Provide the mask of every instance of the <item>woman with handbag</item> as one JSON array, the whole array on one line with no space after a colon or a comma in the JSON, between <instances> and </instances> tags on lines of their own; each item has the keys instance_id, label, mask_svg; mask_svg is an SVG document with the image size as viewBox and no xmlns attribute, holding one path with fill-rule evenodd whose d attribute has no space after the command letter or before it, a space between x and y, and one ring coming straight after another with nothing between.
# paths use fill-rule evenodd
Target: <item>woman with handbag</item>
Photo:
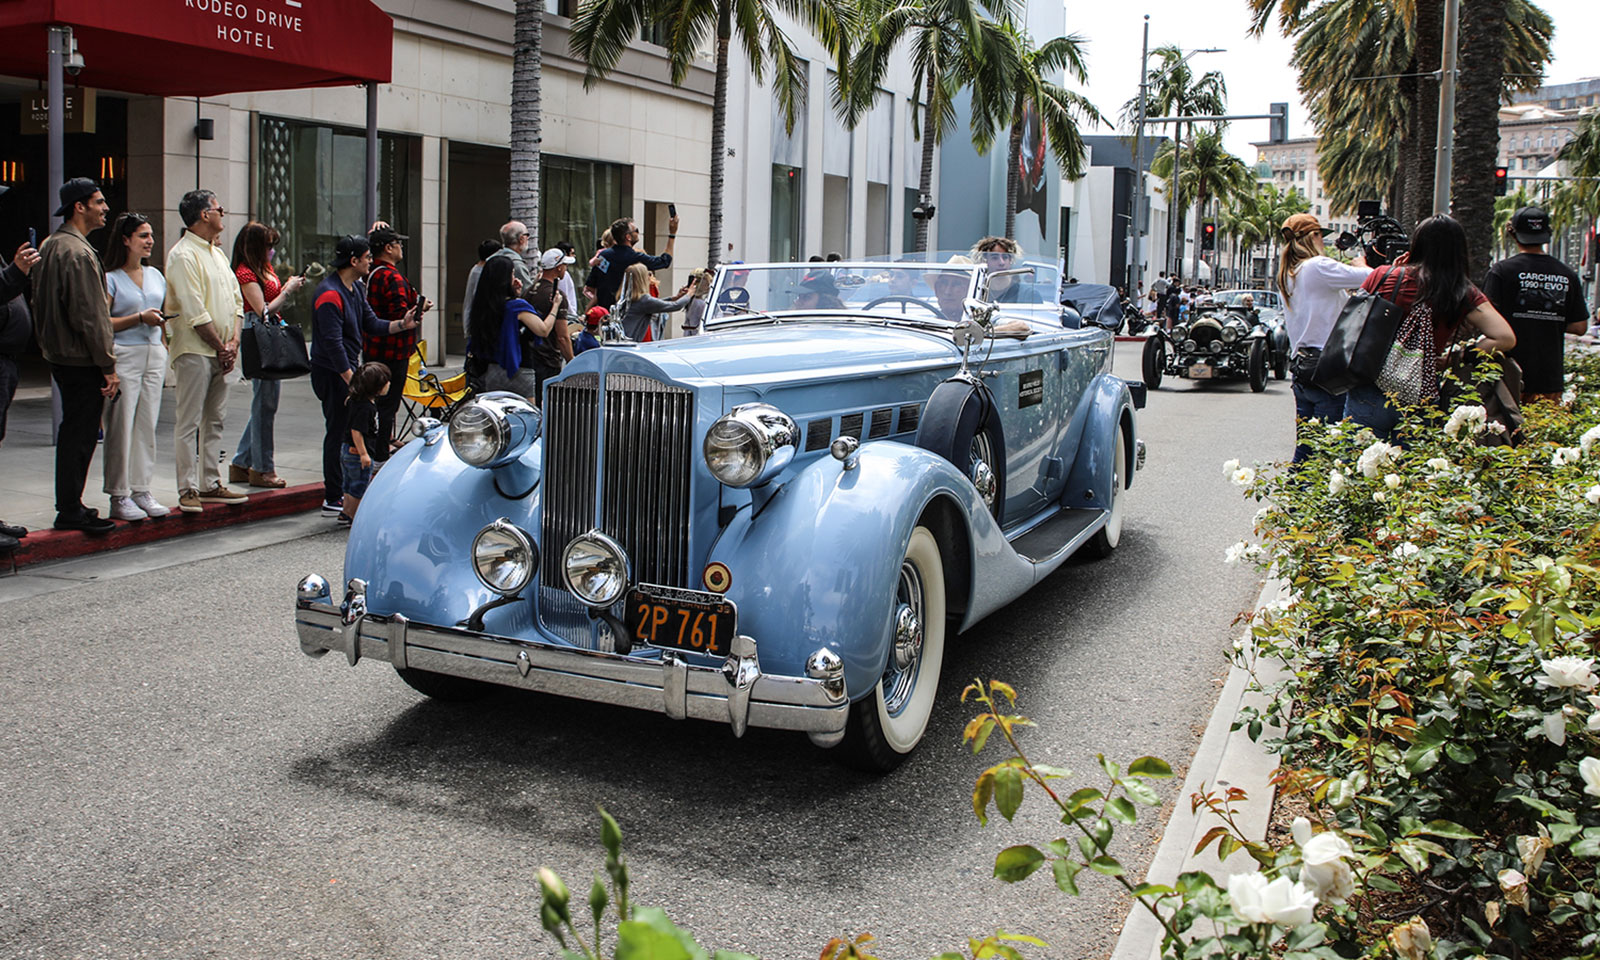
<instances>
[{"instance_id":1,"label":"woman with handbag","mask_svg":"<svg viewBox=\"0 0 1600 960\"><path fill-rule=\"evenodd\" d=\"M1308 213L1297 213L1284 220L1280 233L1282 246L1276 279L1283 303L1285 329L1291 343L1292 390L1295 398L1297 440L1303 423L1313 418L1328 424L1344 417L1344 398L1312 383L1312 377L1324 346L1345 303L1348 290L1361 286L1371 272L1360 259L1350 266L1326 256L1324 240L1327 231L1316 217ZM1293 459L1298 464L1311 454L1305 442L1297 442Z\"/></svg>"},{"instance_id":2,"label":"woman with handbag","mask_svg":"<svg viewBox=\"0 0 1600 960\"><path fill-rule=\"evenodd\" d=\"M239 282L246 310L243 324L248 328L264 323L283 322L275 316L284 303L305 281L303 276L295 275L281 283L272 264L280 232L260 222L250 220L236 236L231 265ZM267 488L283 488L287 483L274 472L274 424L281 391L280 380L259 378L252 380L251 414L229 468L229 482Z\"/></svg>"},{"instance_id":3,"label":"woman with handbag","mask_svg":"<svg viewBox=\"0 0 1600 960\"><path fill-rule=\"evenodd\" d=\"M1403 318L1377 383L1357 382L1344 397L1344 418L1371 429L1382 439L1388 440L1401 416L1400 406L1435 402L1439 395L1440 355L1468 325L1479 333L1469 344L1482 353L1506 352L1517 343L1513 330L1481 291L1468 279L1468 249L1465 231L1456 219L1442 213L1422 221L1413 231L1408 252L1395 260L1396 270L1369 277L1362 287L1395 303Z\"/></svg>"},{"instance_id":4,"label":"woman with handbag","mask_svg":"<svg viewBox=\"0 0 1600 960\"><path fill-rule=\"evenodd\" d=\"M122 390L106 405L103 448L104 490L110 497L110 518L131 521L166 515L171 511L153 498L150 487L156 453L155 428L158 417L168 353L163 341L166 281L159 269L144 263L154 249L153 229L145 215L130 212L120 215L112 226L103 258L112 321L116 371Z\"/></svg>"}]
</instances>

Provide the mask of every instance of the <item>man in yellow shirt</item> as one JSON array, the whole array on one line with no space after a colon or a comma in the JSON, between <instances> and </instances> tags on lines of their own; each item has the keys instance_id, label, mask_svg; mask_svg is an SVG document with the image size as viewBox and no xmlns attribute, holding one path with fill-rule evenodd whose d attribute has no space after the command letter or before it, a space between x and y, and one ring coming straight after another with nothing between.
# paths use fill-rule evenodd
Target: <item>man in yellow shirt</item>
<instances>
[{"instance_id":1,"label":"man in yellow shirt","mask_svg":"<svg viewBox=\"0 0 1600 960\"><path fill-rule=\"evenodd\" d=\"M205 502L241 504L249 497L222 485L219 469L220 449L227 392L226 377L236 363L243 310L242 294L227 257L215 244L222 233L225 212L211 191L197 190L184 194L178 209L186 228L169 252L166 263L167 291L164 312L173 316L169 349L176 387L175 458L180 511L201 513Z\"/></svg>"}]
</instances>

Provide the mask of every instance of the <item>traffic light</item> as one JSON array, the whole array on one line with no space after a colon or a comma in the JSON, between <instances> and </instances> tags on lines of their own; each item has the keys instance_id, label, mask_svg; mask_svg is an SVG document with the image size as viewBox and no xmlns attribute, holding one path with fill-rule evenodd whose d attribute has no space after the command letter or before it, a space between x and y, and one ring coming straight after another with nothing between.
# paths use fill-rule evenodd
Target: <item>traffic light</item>
<instances>
[{"instance_id":1,"label":"traffic light","mask_svg":"<svg viewBox=\"0 0 1600 960\"><path fill-rule=\"evenodd\" d=\"M1270 105L1269 112L1273 115L1269 122L1269 141L1273 143L1282 143L1288 139L1287 120L1288 106L1287 102L1275 102Z\"/></svg>"},{"instance_id":2,"label":"traffic light","mask_svg":"<svg viewBox=\"0 0 1600 960\"><path fill-rule=\"evenodd\" d=\"M1506 196L1509 182L1509 166L1498 166L1495 168L1494 181L1494 196Z\"/></svg>"},{"instance_id":3,"label":"traffic light","mask_svg":"<svg viewBox=\"0 0 1600 960\"><path fill-rule=\"evenodd\" d=\"M1216 224L1211 221L1205 221L1202 226L1202 250L1211 251L1215 249L1216 237Z\"/></svg>"}]
</instances>

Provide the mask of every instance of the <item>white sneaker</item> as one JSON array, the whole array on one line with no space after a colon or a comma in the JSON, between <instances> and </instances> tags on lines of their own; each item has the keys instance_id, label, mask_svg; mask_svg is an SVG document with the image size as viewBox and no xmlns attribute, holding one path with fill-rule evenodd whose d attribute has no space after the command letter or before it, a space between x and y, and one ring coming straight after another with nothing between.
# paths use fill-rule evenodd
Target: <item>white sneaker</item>
<instances>
[{"instance_id":1,"label":"white sneaker","mask_svg":"<svg viewBox=\"0 0 1600 960\"><path fill-rule=\"evenodd\" d=\"M159 503L149 491L134 491L131 497L133 504L143 511L149 517L154 518L166 516L170 513L169 509Z\"/></svg>"},{"instance_id":2,"label":"white sneaker","mask_svg":"<svg viewBox=\"0 0 1600 960\"><path fill-rule=\"evenodd\" d=\"M110 499L110 515L113 520L136 521L145 519L149 516L145 511L136 506L130 498L126 497L115 496Z\"/></svg>"}]
</instances>

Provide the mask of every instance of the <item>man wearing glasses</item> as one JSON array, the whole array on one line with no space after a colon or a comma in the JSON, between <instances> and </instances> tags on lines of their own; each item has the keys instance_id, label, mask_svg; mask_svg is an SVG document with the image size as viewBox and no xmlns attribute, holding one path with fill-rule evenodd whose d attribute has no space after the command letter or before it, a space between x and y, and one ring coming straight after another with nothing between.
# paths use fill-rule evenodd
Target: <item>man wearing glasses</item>
<instances>
[{"instance_id":1,"label":"man wearing glasses","mask_svg":"<svg viewBox=\"0 0 1600 960\"><path fill-rule=\"evenodd\" d=\"M614 244L601 252L586 281L586 286L595 289L596 305L609 308L617 302L624 273L632 263L643 263L651 271L665 270L671 266L679 222L678 217L672 215L668 222L668 239L662 254L653 256L635 249L641 237L638 225L630 218L619 218L609 227Z\"/></svg>"},{"instance_id":2,"label":"man wearing glasses","mask_svg":"<svg viewBox=\"0 0 1600 960\"><path fill-rule=\"evenodd\" d=\"M530 233L525 224L511 219L500 228L499 236L502 247L489 258L504 257L511 259L514 274L521 283L524 291L531 291L533 287L533 276L526 259L526 253L530 240ZM470 309L470 301L465 308Z\"/></svg>"},{"instance_id":3,"label":"man wearing glasses","mask_svg":"<svg viewBox=\"0 0 1600 960\"><path fill-rule=\"evenodd\" d=\"M218 466L227 392L226 376L236 364L243 309L242 291L226 256L215 243L223 233L225 212L211 190L192 190L183 196L177 208L186 228L169 252L166 263L167 291L164 312L175 316L170 325L170 354L176 389L175 443L176 474L180 511L202 513L205 503L243 504L249 497L222 484Z\"/></svg>"},{"instance_id":4,"label":"man wearing glasses","mask_svg":"<svg viewBox=\"0 0 1600 960\"><path fill-rule=\"evenodd\" d=\"M973 248L973 259L986 265L990 274L1013 268L1021 258L1021 248L1015 241L1004 237L988 236L979 241ZM1017 283L1018 277L992 278L989 283L989 299L994 302L1015 302L1022 291L1022 285Z\"/></svg>"}]
</instances>

